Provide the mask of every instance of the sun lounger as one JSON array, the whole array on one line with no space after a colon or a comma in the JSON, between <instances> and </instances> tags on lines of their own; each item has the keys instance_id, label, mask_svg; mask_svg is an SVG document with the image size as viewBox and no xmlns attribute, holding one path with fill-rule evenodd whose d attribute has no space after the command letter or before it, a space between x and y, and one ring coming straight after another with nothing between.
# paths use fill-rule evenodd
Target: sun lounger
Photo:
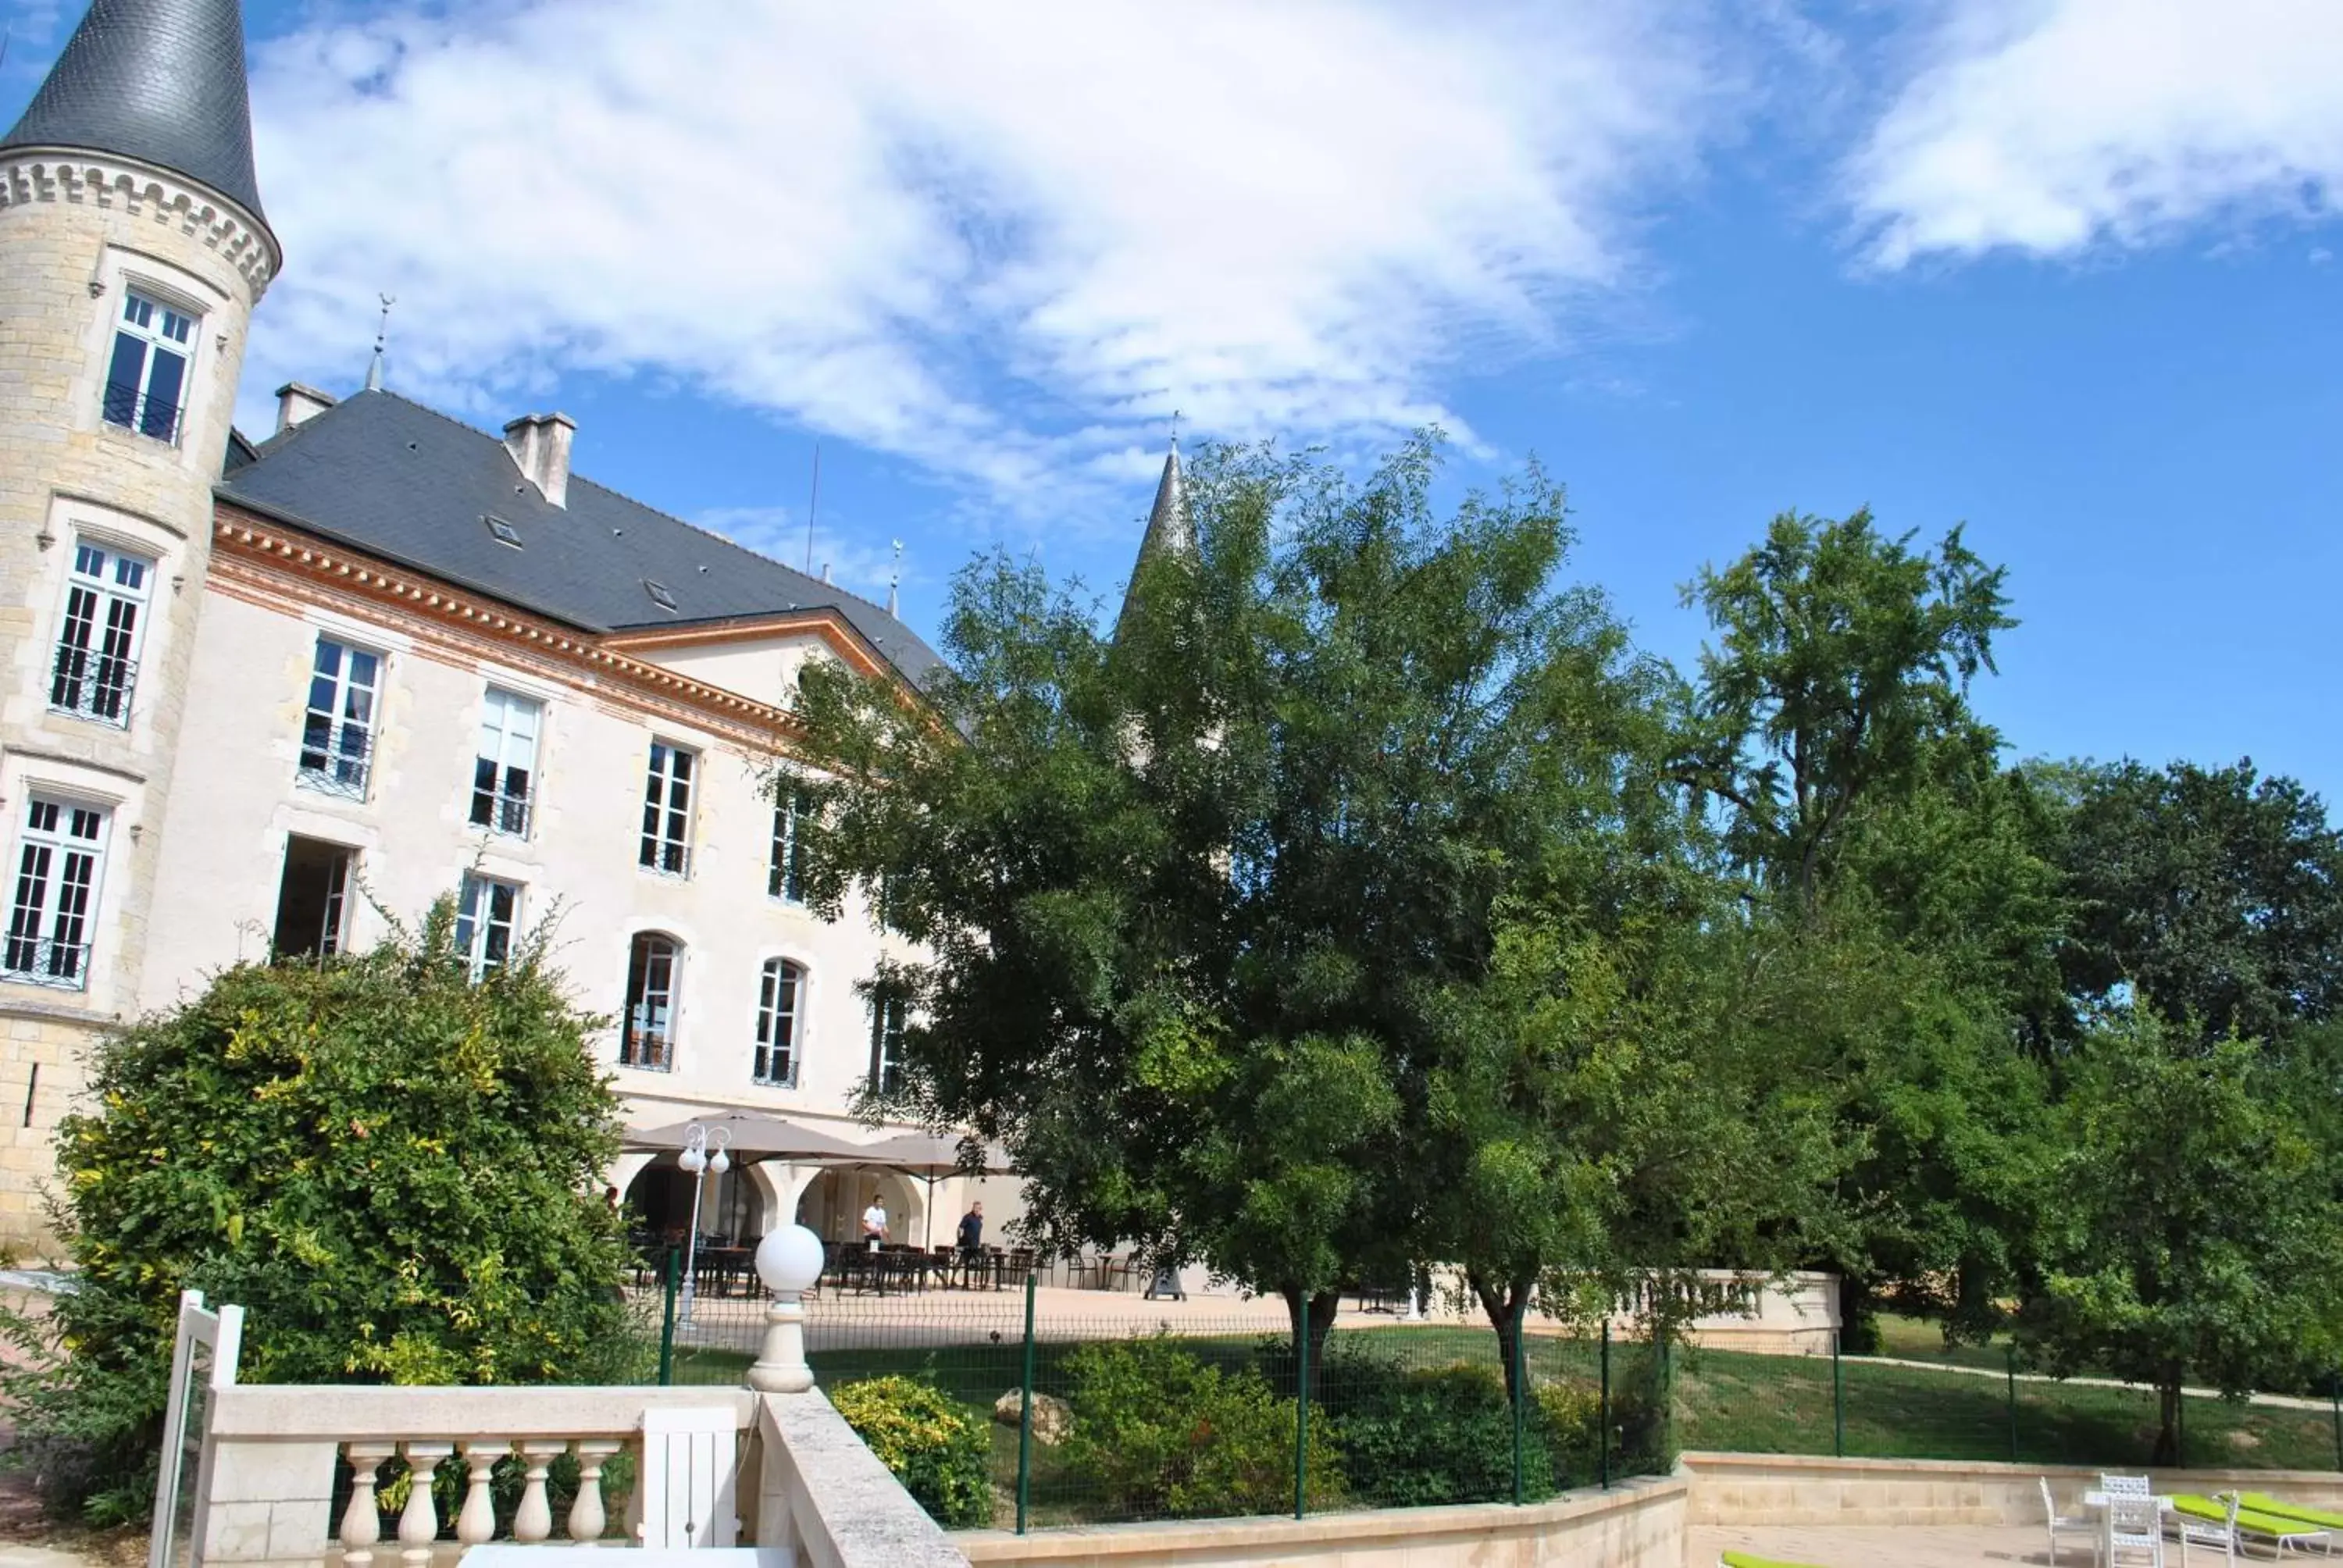
<instances>
[{"instance_id":1,"label":"sun lounger","mask_svg":"<svg viewBox=\"0 0 2343 1568\"><path fill-rule=\"evenodd\" d=\"M2303 1523L2324 1530L2343 1533L2343 1513L2288 1502L2267 1493L2247 1493L2237 1495L2241 1510Z\"/></svg>"},{"instance_id":2,"label":"sun lounger","mask_svg":"<svg viewBox=\"0 0 2343 1568\"><path fill-rule=\"evenodd\" d=\"M2225 1502L2197 1494L2177 1494L2170 1501L2185 1540L2224 1546L2225 1550L2242 1552L2248 1538L2272 1543L2281 1556L2288 1547L2306 1552L2313 1543L2330 1553L2335 1536L2329 1530L2296 1520L2244 1508L2236 1497Z\"/></svg>"},{"instance_id":3,"label":"sun lounger","mask_svg":"<svg viewBox=\"0 0 2343 1568\"><path fill-rule=\"evenodd\" d=\"M1748 1553L1726 1550L1720 1554L1720 1568L1815 1568L1812 1565L1761 1558Z\"/></svg>"}]
</instances>

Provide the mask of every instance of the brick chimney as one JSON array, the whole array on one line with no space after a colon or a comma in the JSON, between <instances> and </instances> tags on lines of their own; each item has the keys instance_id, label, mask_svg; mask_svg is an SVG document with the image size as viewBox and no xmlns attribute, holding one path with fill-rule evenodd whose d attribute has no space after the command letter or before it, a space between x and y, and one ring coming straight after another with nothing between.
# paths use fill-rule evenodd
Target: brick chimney
<instances>
[{"instance_id":1,"label":"brick chimney","mask_svg":"<svg viewBox=\"0 0 2343 1568\"><path fill-rule=\"evenodd\" d=\"M566 415L558 413L527 415L505 426L505 445L525 477L533 483L546 500L556 507L566 507L566 495L576 423Z\"/></svg>"},{"instance_id":2,"label":"brick chimney","mask_svg":"<svg viewBox=\"0 0 2343 1568\"><path fill-rule=\"evenodd\" d=\"M280 434L326 411L336 405L337 399L331 395L307 385L296 382L289 382L276 390L278 406L276 433Z\"/></svg>"}]
</instances>

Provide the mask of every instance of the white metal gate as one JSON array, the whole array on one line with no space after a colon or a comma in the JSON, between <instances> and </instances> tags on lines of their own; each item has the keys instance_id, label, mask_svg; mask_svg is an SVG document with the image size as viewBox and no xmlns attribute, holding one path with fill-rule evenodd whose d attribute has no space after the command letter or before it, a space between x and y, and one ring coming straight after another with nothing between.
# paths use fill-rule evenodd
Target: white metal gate
<instances>
[{"instance_id":1,"label":"white metal gate","mask_svg":"<svg viewBox=\"0 0 2343 1568\"><path fill-rule=\"evenodd\" d=\"M205 1561L203 1535L210 1487L212 1446L208 1441L213 1391L236 1384L244 1313L243 1307L226 1303L215 1312L205 1307L202 1292L189 1289L181 1294L156 1495L147 1568L196 1568Z\"/></svg>"}]
</instances>

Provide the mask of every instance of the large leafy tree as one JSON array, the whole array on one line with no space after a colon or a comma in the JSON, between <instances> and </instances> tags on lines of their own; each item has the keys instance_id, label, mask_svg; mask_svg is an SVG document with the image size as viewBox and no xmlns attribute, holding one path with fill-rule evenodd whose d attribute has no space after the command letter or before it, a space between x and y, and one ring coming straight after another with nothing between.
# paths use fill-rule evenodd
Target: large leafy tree
<instances>
[{"instance_id":1,"label":"large leafy tree","mask_svg":"<svg viewBox=\"0 0 2343 1568\"><path fill-rule=\"evenodd\" d=\"M2135 762L2041 769L2045 784L2065 805L2055 850L2075 904L2075 920L2060 954L2066 985L2085 1010L2105 1006L2127 987L2167 1020L2209 1043L2231 1033L2276 1041L2298 1023L2328 1020L2343 1001L2343 836L2329 825L2320 799L2290 778L2260 775L2249 759L2211 769L2181 761L2157 770Z\"/></svg>"},{"instance_id":2,"label":"large leafy tree","mask_svg":"<svg viewBox=\"0 0 2343 1568\"><path fill-rule=\"evenodd\" d=\"M1437 448L1413 442L1362 483L1326 465L1255 451L1211 454L1190 475L1197 552L1144 561L1113 639L1094 630L1092 608L1026 566L995 558L960 576L943 637L948 668L916 704L836 668L808 671L800 700L823 812L810 894L821 904L884 880L890 917L928 955L881 980L914 999L910 1092L933 1118L1004 1138L1031 1182L1031 1223L1056 1243L1136 1241L1161 1260L1194 1259L1287 1301L1298 1331L1323 1332L1344 1278L1424 1256L1433 1076L1455 1067L1460 1005L1489 976L1507 898L1543 899L1574 869L1557 844L1602 838L1623 859L1635 852L1620 802L1654 748L1659 672L1634 660L1599 597L1555 585L1568 540L1560 491L1537 472L1441 518L1431 498Z\"/></svg>"},{"instance_id":3,"label":"large leafy tree","mask_svg":"<svg viewBox=\"0 0 2343 1568\"><path fill-rule=\"evenodd\" d=\"M2331 1368L2343 1335L2343 1214L2331 1125L2332 1086L2288 1070L2255 1043L2228 1036L2207 1048L2139 1009L2107 1020L2076 1056L2060 1111L2060 1154L2039 1190L2041 1279L2018 1323L2055 1372L2101 1370L2156 1386L2162 1395L2156 1462L2177 1462L2183 1380L2198 1377L2231 1392L2297 1382L2308 1370Z\"/></svg>"},{"instance_id":4,"label":"large leafy tree","mask_svg":"<svg viewBox=\"0 0 2343 1568\"><path fill-rule=\"evenodd\" d=\"M618 1291L624 1242L599 1181L618 1144L618 1102L586 1045L593 1020L571 1008L537 937L477 982L452 937L453 900L441 900L417 932L395 934L367 954L226 970L195 999L111 1034L93 1052L88 1107L59 1126L60 1224L75 1266L75 1283L45 1320L11 1325L36 1359L6 1380L42 1481L53 1498L106 1517L136 1516L150 1498L180 1291L189 1287L247 1309L242 1376L253 1382L484 1383L597 1381L623 1376L632 1340Z\"/></svg>"}]
</instances>

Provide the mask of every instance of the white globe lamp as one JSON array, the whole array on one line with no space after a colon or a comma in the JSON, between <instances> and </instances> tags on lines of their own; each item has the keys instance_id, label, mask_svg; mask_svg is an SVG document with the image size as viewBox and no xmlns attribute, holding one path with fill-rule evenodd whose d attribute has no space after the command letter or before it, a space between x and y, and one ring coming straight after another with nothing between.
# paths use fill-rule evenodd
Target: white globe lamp
<instances>
[{"instance_id":1,"label":"white globe lamp","mask_svg":"<svg viewBox=\"0 0 2343 1568\"><path fill-rule=\"evenodd\" d=\"M749 1385L763 1392L801 1392L813 1387L813 1374L804 1357L802 1293L816 1285L824 1266L824 1250L819 1236L806 1226L791 1223L777 1227L759 1241L753 1261L759 1279L771 1294L764 1341L759 1358L747 1372Z\"/></svg>"}]
</instances>

